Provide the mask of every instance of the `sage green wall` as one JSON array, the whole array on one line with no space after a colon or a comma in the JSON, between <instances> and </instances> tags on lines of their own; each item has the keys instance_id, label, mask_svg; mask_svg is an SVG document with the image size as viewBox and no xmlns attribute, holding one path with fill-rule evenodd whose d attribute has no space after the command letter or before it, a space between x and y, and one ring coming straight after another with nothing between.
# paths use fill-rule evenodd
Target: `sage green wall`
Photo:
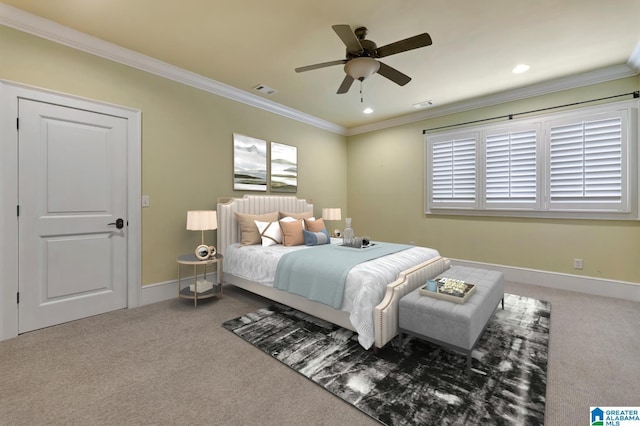
<instances>
[{"instance_id":1,"label":"sage green wall","mask_svg":"<svg viewBox=\"0 0 640 426\"><path fill-rule=\"evenodd\" d=\"M564 273L635 282L640 282L640 221L611 221L501 218L424 215L424 129L603 97L638 90L640 86L640 78L634 77L511 103L428 120L348 137L348 215L353 218L353 227L357 235L369 235L374 239L406 243L414 240L416 244L437 248L442 255L452 258ZM573 258L583 258L584 270L573 270Z\"/></svg>"},{"instance_id":2,"label":"sage green wall","mask_svg":"<svg viewBox=\"0 0 640 426\"><path fill-rule=\"evenodd\" d=\"M353 218L356 233L381 240L410 242L438 248L443 255L453 258L636 282L640 282L640 222L565 220L504 219L477 217L429 216L423 213L424 140L422 129L637 90L640 85L639 78L630 78L368 133L347 138L292 120L192 88L128 67L0 26L0 78L142 110L142 193L151 196L151 207L142 210L142 282L148 284L171 280L176 278L175 257L190 250L199 240L198 232L185 231L186 209L214 209L216 197L242 194L232 191L232 132L298 146L299 180L298 196L312 198L318 217L322 207L342 207ZM584 258L584 270L578 272L571 267L573 258ZM214 242L216 233L210 231L205 239Z\"/></svg>"},{"instance_id":3,"label":"sage green wall","mask_svg":"<svg viewBox=\"0 0 640 426\"><path fill-rule=\"evenodd\" d=\"M298 147L299 185L297 196L314 201L316 216L320 216L322 207L346 207L346 138L305 124L78 51L0 25L0 78L142 110L142 193L150 196L151 207L142 209L142 284L148 284L174 280L177 276L176 256L193 250L201 238L198 232L186 231L186 211L190 209L215 209L217 197L243 195L233 191L233 159L232 136L234 132ZM215 243L215 231L205 233L206 242Z\"/></svg>"}]
</instances>

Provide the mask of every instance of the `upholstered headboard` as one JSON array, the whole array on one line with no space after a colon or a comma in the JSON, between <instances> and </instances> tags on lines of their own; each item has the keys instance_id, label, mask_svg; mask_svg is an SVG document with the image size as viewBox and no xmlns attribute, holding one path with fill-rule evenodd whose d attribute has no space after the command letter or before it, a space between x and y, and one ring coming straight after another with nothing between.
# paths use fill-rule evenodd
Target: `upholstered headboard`
<instances>
[{"instance_id":1,"label":"upholstered headboard","mask_svg":"<svg viewBox=\"0 0 640 426\"><path fill-rule=\"evenodd\" d=\"M228 246L239 241L241 237L239 226L234 212L249 214L263 214L278 211L296 213L309 211L313 212L313 204L304 199L300 199L294 196L258 195L246 195L241 198L223 197L219 198L217 204L217 219L218 223L217 236L217 251L223 255Z\"/></svg>"}]
</instances>

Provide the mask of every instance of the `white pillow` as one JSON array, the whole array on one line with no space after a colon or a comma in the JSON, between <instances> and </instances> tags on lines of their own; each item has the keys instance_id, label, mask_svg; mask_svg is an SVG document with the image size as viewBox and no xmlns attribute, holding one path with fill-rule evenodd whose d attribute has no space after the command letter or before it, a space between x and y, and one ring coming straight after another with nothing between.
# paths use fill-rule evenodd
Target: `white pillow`
<instances>
[{"instance_id":1,"label":"white pillow","mask_svg":"<svg viewBox=\"0 0 640 426\"><path fill-rule=\"evenodd\" d=\"M282 243L282 236L280 227L278 221L272 222L263 222L255 220L255 223L261 236L262 244L265 247Z\"/></svg>"},{"instance_id":2,"label":"white pillow","mask_svg":"<svg viewBox=\"0 0 640 426\"><path fill-rule=\"evenodd\" d=\"M280 219L280 221L287 222L294 222L298 220L302 220L302 226L304 230L307 230L305 220L309 220L312 221L316 220L315 217L312 216L306 219L297 219L293 217L289 216Z\"/></svg>"},{"instance_id":3,"label":"white pillow","mask_svg":"<svg viewBox=\"0 0 640 426\"><path fill-rule=\"evenodd\" d=\"M290 216L288 216L281 219L280 220L280 221L285 222L294 222L302 219L297 219Z\"/></svg>"}]
</instances>

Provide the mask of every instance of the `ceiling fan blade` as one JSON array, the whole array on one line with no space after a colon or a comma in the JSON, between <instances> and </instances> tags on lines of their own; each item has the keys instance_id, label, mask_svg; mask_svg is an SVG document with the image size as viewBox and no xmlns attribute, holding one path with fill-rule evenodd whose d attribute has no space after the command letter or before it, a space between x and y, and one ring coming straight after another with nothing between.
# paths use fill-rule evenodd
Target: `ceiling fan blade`
<instances>
[{"instance_id":1,"label":"ceiling fan blade","mask_svg":"<svg viewBox=\"0 0 640 426\"><path fill-rule=\"evenodd\" d=\"M385 64L379 61L380 67L377 73L385 77L401 86L407 85L406 84L411 81L410 77L397 70L396 69Z\"/></svg>"},{"instance_id":2,"label":"ceiling fan blade","mask_svg":"<svg viewBox=\"0 0 640 426\"><path fill-rule=\"evenodd\" d=\"M432 45L432 40L428 33L424 33L419 35L395 42L378 48L377 51L378 57L384 57L395 54L410 50Z\"/></svg>"},{"instance_id":3,"label":"ceiling fan blade","mask_svg":"<svg viewBox=\"0 0 640 426\"><path fill-rule=\"evenodd\" d=\"M347 48L348 51L353 52L359 52L364 51L358 39L353 31L349 25L333 25L332 28L343 42Z\"/></svg>"},{"instance_id":4,"label":"ceiling fan blade","mask_svg":"<svg viewBox=\"0 0 640 426\"><path fill-rule=\"evenodd\" d=\"M346 75L337 92L337 94L343 94L348 92L354 80L351 76L347 75Z\"/></svg>"},{"instance_id":5,"label":"ceiling fan blade","mask_svg":"<svg viewBox=\"0 0 640 426\"><path fill-rule=\"evenodd\" d=\"M339 60L321 63L296 68L295 71L299 73L316 69L332 66L337 65L341 65L346 63L346 59L342 59L344 60Z\"/></svg>"}]
</instances>

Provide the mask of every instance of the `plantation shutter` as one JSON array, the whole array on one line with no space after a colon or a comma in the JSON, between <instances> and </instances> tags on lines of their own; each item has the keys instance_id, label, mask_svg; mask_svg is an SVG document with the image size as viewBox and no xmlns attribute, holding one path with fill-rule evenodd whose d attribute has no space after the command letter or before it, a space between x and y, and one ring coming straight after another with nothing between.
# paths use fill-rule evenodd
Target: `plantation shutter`
<instances>
[{"instance_id":1,"label":"plantation shutter","mask_svg":"<svg viewBox=\"0 0 640 426\"><path fill-rule=\"evenodd\" d=\"M432 146L432 170L431 177L432 199L434 203L473 203L476 199L476 137L465 138L434 142Z\"/></svg>"},{"instance_id":2,"label":"plantation shutter","mask_svg":"<svg viewBox=\"0 0 640 426\"><path fill-rule=\"evenodd\" d=\"M425 213L550 218L633 220L640 220L640 184L638 167L640 156L638 143L639 101L634 100L535 116L530 118L470 127L456 131L427 134L425 141Z\"/></svg>"},{"instance_id":3,"label":"plantation shutter","mask_svg":"<svg viewBox=\"0 0 640 426\"><path fill-rule=\"evenodd\" d=\"M485 141L486 147L486 204L500 203L504 206L511 204L515 207L522 204L534 204L537 199L537 132L535 129L502 133L487 136Z\"/></svg>"},{"instance_id":4,"label":"plantation shutter","mask_svg":"<svg viewBox=\"0 0 640 426\"><path fill-rule=\"evenodd\" d=\"M583 121L550 127L550 202L577 203L612 203L621 203L623 192L622 152L623 148L623 123L620 115L600 120Z\"/></svg>"}]
</instances>

